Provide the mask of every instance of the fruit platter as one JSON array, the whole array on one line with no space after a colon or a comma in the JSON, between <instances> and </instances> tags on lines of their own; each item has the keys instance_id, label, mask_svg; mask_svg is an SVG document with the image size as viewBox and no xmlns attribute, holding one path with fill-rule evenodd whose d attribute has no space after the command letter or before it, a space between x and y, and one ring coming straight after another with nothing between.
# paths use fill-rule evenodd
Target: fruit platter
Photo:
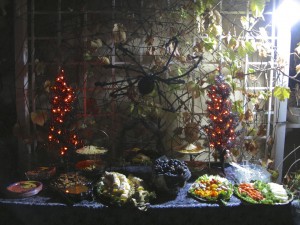
<instances>
[{"instance_id":1,"label":"fruit platter","mask_svg":"<svg viewBox=\"0 0 300 225\"><path fill-rule=\"evenodd\" d=\"M153 181L154 185L159 192L163 192L164 194L168 194L172 195L177 194L177 193L180 189L181 188L185 186L186 182L190 179L191 175L191 173L185 162L177 159L169 159L166 157L161 157L157 159L156 159L153 165Z\"/></svg>"},{"instance_id":2,"label":"fruit platter","mask_svg":"<svg viewBox=\"0 0 300 225\"><path fill-rule=\"evenodd\" d=\"M263 204L276 205L287 204L292 201L293 197L292 194L287 191L282 185L275 183L269 182L269 183L257 180L251 183L241 183L234 186L234 191L235 195L245 202L253 204Z\"/></svg>"},{"instance_id":3,"label":"fruit platter","mask_svg":"<svg viewBox=\"0 0 300 225\"><path fill-rule=\"evenodd\" d=\"M96 196L102 203L113 206L132 206L137 208L141 210L145 210L148 208L150 200L155 197L154 193L147 190L145 186L144 182L141 178L131 175L127 176L121 173L117 172L111 172L105 171L103 175L100 180L96 183L95 188L95 192Z\"/></svg>"},{"instance_id":4,"label":"fruit platter","mask_svg":"<svg viewBox=\"0 0 300 225\"><path fill-rule=\"evenodd\" d=\"M195 181L190 187L188 191L190 195L198 200L208 202L229 201L233 193L233 185L225 178L221 177L217 175L208 175L206 174L201 176L197 179Z\"/></svg>"}]
</instances>

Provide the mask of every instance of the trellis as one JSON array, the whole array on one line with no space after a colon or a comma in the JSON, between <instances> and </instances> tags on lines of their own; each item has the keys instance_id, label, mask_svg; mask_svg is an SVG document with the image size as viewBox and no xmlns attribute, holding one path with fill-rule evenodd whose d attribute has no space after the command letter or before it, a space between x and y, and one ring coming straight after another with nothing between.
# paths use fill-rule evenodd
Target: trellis
<instances>
[{"instance_id":1,"label":"trellis","mask_svg":"<svg viewBox=\"0 0 300 225\"><path fill-rule=\"evenodd\" d=\"M78 115L79 121L83 121L81 126L89 126L91 116L101 123L96 129L106 129L112 138L117 138L120 133L110 128L115 127L121 129L119 124L124 118L117 115L121 109L128 108L132 102L130 98L121 98L130 93L131 80L140 75L136 68L145 65L152 70L157 65L148 59L171 39L164 30L176 33L181 42L186 42L190 48L180 49L181 53L185 54L196 45L198 41L208 37L202 33L196 35L195 31L201 28L201 23L210 16L194 21L189 18L195 13L179 7L187 3L193 4L198 1L129 1L115 0L102 2L90 1L85 4L79 1L36 1L32 0L18 2L17 10L20 14L17 29L28 27L16 39L16 43L21 45L16 49L18 58L28 57L16 65L17 82L19 102L19 121L27 130L28 134L35 133L38 127L30 122L30 113L49 107L44 95L38 96L44 90L40 90L46 80L51 80L56 74L59 67L63 66L68 77L77 89L79 106ZM243 15L248 26L264 27L266 31L265 37L260 37L268 44L274 47L263 60L257 55L250 56L246 54L243 60L243 74L252 74L248 71L262 71L255 77L245 76L245 91L256 95L260 90L272 92L278 78L273 69L277 67L276 34L276 29L272 21L272 13L275 8L275 2L267 3L264 15L264 20L251 21L251 13L248 1L218 1L213 7L222 15L220 22L225 34L237 32L242 32L240 19ZM259 159L265 157L269 157L271 152L269 143L278 130L274 129L278 116L273 117L279 105L274 105L273 98L267 98L253 115L254 119L248 123L250 128L258 129L261 124L264 128L263 135L253 135L249 132L244 134L244 140L260 140L263 151L256 155L242 155L246 159ZM187 77L187 81L194 80L197 72L207 76L224 62L220 61L216 54L204 53L201 65ZM187 106L192 106L190 113L197 116L191 122L203 123L202 117L206 114L202 102L191 97L191 101L187 101ZM123 32L127 33L125 49L116 48L116 38L122 39ZM244 112L255 107L244 97ZM251 35L246 32L244 35L245 41L251 41L257 34ZM111 98L110 93L119 90L127 92L123 95L117 95ZM182 14L179 21L172 21L172 13ZM179 31L191 32L192 39L187 39ZM182 62L173 60L169 64L175 68ZM174 76L174 71L169 71L162 76ZM29 143L31 149L35 149L37 141ZM173 49L173 42L169 42L169 54ZM225 48L221 40L218 44L219 49ZM160 12L167 14L161 16L165 21L159 21ZM198 101L198 109L194 109L195 101ZM95 86L94 82L99 82L104 85ZM114 26L118 26L117 32L113 32ZM143 107L149 106L145 99ZM171 93L166 92L166 101ZM116 148L120 147L113 143L111 147ZM133 122L125 126L136 126ZM131 69L126 66L136 64ZM129 140L138 142L143 139ZM120 77L126 77L121 83ZM156 38L152 43L151 37ZM257 28L253 32L260 32ZM185 68L192 68L193 64ZM91 47L92 42L96 47ZM173 54L179 54L175 50ZM109 67L106 60L110 62ZM169 130L174 127L170 125ZM164 51L163 56L167 55Z\"/></svg>"}]
</instances>

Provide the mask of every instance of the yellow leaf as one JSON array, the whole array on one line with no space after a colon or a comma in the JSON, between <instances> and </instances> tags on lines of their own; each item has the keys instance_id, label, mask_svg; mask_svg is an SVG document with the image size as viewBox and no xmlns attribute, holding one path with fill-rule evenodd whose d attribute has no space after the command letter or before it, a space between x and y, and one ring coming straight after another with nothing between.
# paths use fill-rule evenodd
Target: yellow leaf
<instances>
[{"instance_id":1,"label":"yellow leaf","mask_svg":"<svg viewBox=\"0 0 300 225\"><path fill-rule=\"evenodd\" d=\"M110 64L110 62L109 58L105 57L98 57L99 61L101 65L106 65Z\"/></svg>"},{"instance_id":2,"label":"yellow leaf","mask_svg":"<svg viewBox=\"0 0 300 225\"><path fill-rule=\"evenodd\" d=\"M44 89L48 94L50 92L51 82L48 80L46 80L44 84Z\"/></svg>"},{"instance_id":3,"label":"yellow leaf","mask_svg":"<svg viewBox=\"0 0 300 225\"><path fill-rule=\"evenodd\" d=\"M44 62L40 62L39 60L36 60L36 65L35 70L37 75L41 75L44 74L46 65L45 64Z\"/></svg>"},{"instance_id":4,"label":"yellow leaf","mask_svg":"<svg viewBox=\"0 0 300 225\"><path fill-rule=\"evenodd\" d=\"M241 16L240 21L243 27L243 28L247 30L249 27L249 21L246 16Z\"/></svg>"},{"instance_id":5,"label":"yellow leaf","mask_svg":"<svg viewBox=\"0 0 300 225\"><path fill-rule=\"evenodd\" d=\"M282 87L276 86L274 89L274 97L275 97L281 101L285 101L284 100L289 98L290 96L290 92L291 92L289 87Z\"/></svg>"},{"instance_id":6,"label":"yellow leaf","mask_svg":"<svg viewBox=\"0 0 300 225\"><path fill-rule=\"evenodd\" d=\"M92 40L91 43L91 47L95 48L99 48L102 47L102 43L101 39L95 39L97 40Z\"/></svg>"},{"instance_id":7,"label":"yellow leaf","mask_svg":"<svg viewBox=\"0 0 300 225\"><path fill-rule=\"evenodd\" d=\"M47 114L47 112L43 111L38 111L34 112L31 112L31 119L33 123L39 125L39 126L43 126L45 123L48 117Z\"/></svg>"},{"instance_id":8,"label":"yellow leaf","mask_svg":"<svg viewBox=\"0 0 300 225\"><path fill-rule=\"evenodd\" d=\"M265 6L267 0L250 0L250 8L252 12L253 17L257 18L261 18L263 17L263 13Z\"/></svg>"},{"instance_id":9,"label":"yellow leaf","mask_svg":"<svg viewBox=\"0 0 300 225\"><path fill-rule=\"evenodd\" d=\"M115 43L122 43L126 42L126 32L125 32L126 30L124 26L122 24L116 23L115 25L114 23L113 32L113 38Z\"/></svg>"}]
</instances>

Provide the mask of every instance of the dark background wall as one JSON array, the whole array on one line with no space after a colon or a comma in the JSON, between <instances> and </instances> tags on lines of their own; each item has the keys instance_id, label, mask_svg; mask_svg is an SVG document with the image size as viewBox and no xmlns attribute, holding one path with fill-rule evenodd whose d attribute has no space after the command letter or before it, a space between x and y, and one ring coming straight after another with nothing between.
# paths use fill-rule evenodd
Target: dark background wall
<instances>
[{"instance_id":1,"label":"dark background wall","mask_svg":"<svg viewBox=\"0 0 300 225\"><path fill-rule=\"evenodd\" d=\"M14 1L8 0L0 0L0 179L3 180L7 179L12 175L14 166L13 165L17 157L17 145L16 138L13 137L12 133L13 127L16 121L16 117L15 84L14 61Z\"/></svg>"},{"instance_id":2,"label":"dark background wall","mask_svg":"<svg viewBox=\"0 0 300 225\"><path fill-rule=\"evenodd\" d=\"M13 23L14 25L13 16L13 1L6 0L2 0L0 3L0 34L1 32L0 39L0 88L0 112L1 122L0 137L4 137L11 134L11 127L15 120L15 105L14 66L14 44Z\"/></svg>"}]
</instances>

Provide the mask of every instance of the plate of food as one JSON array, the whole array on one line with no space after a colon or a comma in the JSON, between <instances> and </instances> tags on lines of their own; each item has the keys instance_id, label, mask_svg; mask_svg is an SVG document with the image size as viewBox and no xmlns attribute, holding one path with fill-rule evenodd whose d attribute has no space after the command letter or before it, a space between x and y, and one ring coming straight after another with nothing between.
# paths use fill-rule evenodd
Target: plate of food
<instances>
[{"instance_id":1,"label":"plate of food","mask_svg":"<svg viewBox=\"0 0 300 225\"><path fill-rule=\"evenodd\" d=\"M30 180L47 180L51 178L55 175L56 171L56 167L52 167L42 166L41 167L37 167L33 169L26 172L25 173L26 177Z\"/></svg>"},{"instance_id":2,"label":"plate of food","mask_svg":"<svg viewBox=\"0 0 300 225\"><path fill-rule=\"evenodd\" d=\"M176 151L182 154L198 154L202 152L204 152L205 148L204 150L202 147L194 145L195 144L188 144L188 145L184 147L181 149L180 149Z\"/></svg>"},{"instance_id":3,"label":"plate of food","mask_svg":"<svg viewBox=\"0 0 300 225\"><path fill-rule=\"evenodd\" d=\"M102 147L100 147L92 145L88 145L76 150L76 154L77 153L81 155L89 155L87 156L94 155L102 155L106 153L107 153L108 150L106 148Z\"/></svg>"},{"instance_id":4,"label":"plate of food","mask_svg":"<svg viewBox=\"0 0 300 225\"><path fill-rule=\"evenodd\" d=\"M245 202L253 204L261 204L278 205L282 205L290 203L293 199L293 197L292 193L288 192L282 185L276 183L270 182L269 183L258 180L250 183L241 183L234 186L234 194L238 197Z\"/></svg>"},{"instance_id":5,"label":"plate of food","mask_svg":"<svg viewBox=\"0 0 300 225\"><path fill-rule=\"evenodd\" d=\"M103 164L102 160L85 160L77 162L75 166L77 170L85 172L89 172L102 171L104 168L104 162Z\"/></svg>"},{"instance_id":6,"label":"plate of food","mask_svg":"<svg viewBox=\"0 0 300 225\"><path fill-rule=\"evenodd\" d=\"M43 186L41 182L36 181L32 181L28 180L30 181L20 181L12 184L7 187L7 190L10 194L15 196L16 197L29 197L37 194L42 190Z\"/></svg>"},{"instance_id":7,"label":"plate of food","mask_svg":"<svg viewBox=\"0 0 300 225\"><path fill-rule=\"evenodd\" d=\"M148 208L150 200L155 197L154 193L147 190L145 186L144 182L141 178L131 175L127 176L121 173L117 172L111 172L105 171L103 175L100 180L96 183L95 188L95 193L98 199L103 203L107 205L122 207L127 206L135 207L141 210L145 210Z\"/></svg>"},{"instance_id":8,"label":"plate of food","mask_svg":"<svg viewBox=\"0 0 300 225\"><path fill-rule=\"evenodd\" d=\"M92 183L89 179L75 172L70 172L66 173L63 173L59 175L56 179L51 182L51 187L56 191L63 195L65 197L70 197L74 200L80 200L89 197L92 191L91 183Z\"/></svg>"},{"instance_id":9,"label":"plate of food","mask_svg":"<svg viewBox=\"0 0 300 225\"><path fill-rule=\"evenodd\" d=\"M193 197L199 200L207 202L217 202L221 201L224 202L229 201L233 193L233 186L229 181L228 179L221 177L217 175L210 175L204 174L206 175L201 176L194 181L187 192Z\"/></svg>"}]
</instances>

